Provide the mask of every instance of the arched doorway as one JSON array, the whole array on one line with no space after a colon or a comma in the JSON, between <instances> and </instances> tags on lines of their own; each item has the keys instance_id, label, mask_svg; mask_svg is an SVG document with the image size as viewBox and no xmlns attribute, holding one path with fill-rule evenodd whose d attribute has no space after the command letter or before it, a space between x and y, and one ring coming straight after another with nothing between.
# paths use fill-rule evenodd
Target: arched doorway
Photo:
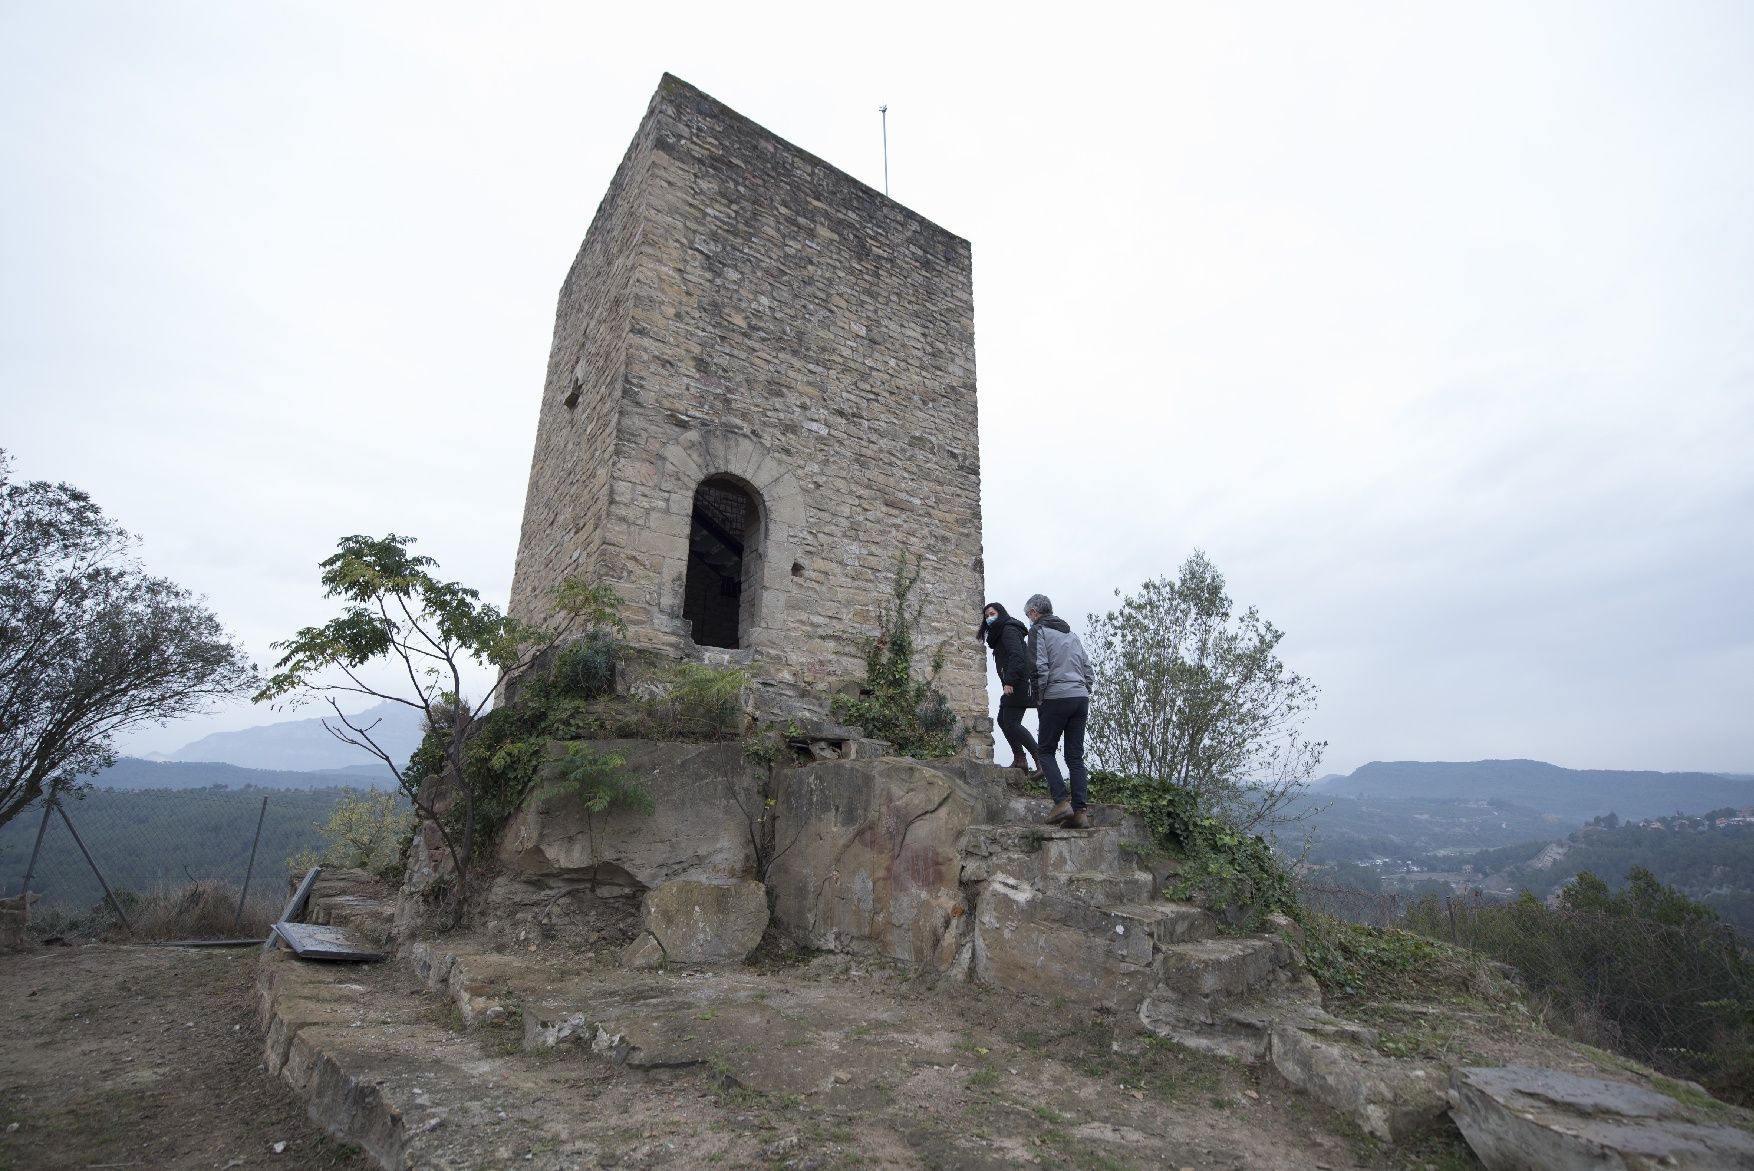
<instances>
[{"instance_id":1,"label":"arched doorway","mask_svg":"<svg viewBox=\"0 0 1754 1171\"><path fill-rule=\"evenodd\" d=\"M684 618L690 622L695 645L737 649L747 645L754 626L759 594L762 520L759 498L740 482L722 475L703 479L694 493L685 588Z\"/></svg>"}]
</instances>

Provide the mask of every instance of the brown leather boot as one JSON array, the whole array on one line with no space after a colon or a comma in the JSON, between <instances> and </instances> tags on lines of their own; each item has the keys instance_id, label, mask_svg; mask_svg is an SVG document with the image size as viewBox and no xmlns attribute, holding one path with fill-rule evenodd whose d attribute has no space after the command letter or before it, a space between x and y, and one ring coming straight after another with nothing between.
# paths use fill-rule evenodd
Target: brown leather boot
<instances>
[{"instance_id":1,"label":"brown leather boot","mask_svg":"<svg viewBox=\"0 0 1754 1171\"><path fill-rule=\"evenodd\" d=\"M1069 800L1062 800L1054 805L1044 823L1051 825L1060 825L1073 816L1072 808Z\"/></svg>"},{"instance_id":2,"label":"brown leather boot","mask_svg":"<svg viewBox=\"0 0 1754 1171\"><path fill-rule=\"evenodd\" d=\"M1063 828L1074 829L1089 829L1091 823L1085 810L1078 810L1062 823Z\"/></svg>"}]
</instances>

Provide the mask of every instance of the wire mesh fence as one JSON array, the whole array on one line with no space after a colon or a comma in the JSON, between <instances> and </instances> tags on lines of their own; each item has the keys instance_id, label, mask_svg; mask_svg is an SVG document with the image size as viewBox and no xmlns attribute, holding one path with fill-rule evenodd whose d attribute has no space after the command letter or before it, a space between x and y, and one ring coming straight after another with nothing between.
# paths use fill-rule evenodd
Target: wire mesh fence
<instances>
[{"instance_id":1,"label":"wire mesh fence","mask_svg":"<svg viewBox=\"0 0 1754 1171\"><path fill-rule=\"evenodd\" d=\"M32 934L72 931L100 936L120 929L133 938L260 936L284 899L287 871L323 849L323 828L340 803L355 794L347 789L278 790L218 788L167 790L96 790L57 797L53 807L40 804L0 828L0 893L18 895L28 874L30 891L38 896L29 910Z\"/></svg>"}]
</instances>

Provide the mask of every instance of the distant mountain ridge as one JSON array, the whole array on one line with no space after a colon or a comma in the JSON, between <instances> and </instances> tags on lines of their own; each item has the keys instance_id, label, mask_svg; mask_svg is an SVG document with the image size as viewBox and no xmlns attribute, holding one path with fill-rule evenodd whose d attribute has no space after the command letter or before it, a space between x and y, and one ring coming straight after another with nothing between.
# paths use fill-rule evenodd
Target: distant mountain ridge
<instances>
[{"instance_id":1,"label":"distant mountain ridge","mask_svg":"<svg viewBox=\"0 0 1754 1171\"><path fill-rule=\"evenodd\" d=\"M154 761L122 756L110 768L81 779L100 789L136 790L159 789L183 790L223 786L234 789L249 787L269 789L370 788L395 788L397 783L383 764L358 763L343 769L297 771L247 768L225 763L192 761Z\"/></svg>"},{"instance_id":2,"label":"distant mountain ridge","mask_svg":"<svg viewBox=\"0 0 1754 1171\"><path fill-rule=\"evenodd\" d=\"M333 715L261 725L241 730L209 734L169 753L151 755L150 761L223 763L249 769L297 772L347 769L366 764L388 773L368 752L338 740L324 727L325 719L333 723ZM399 765L404 764L419 745L422 734L420 713L403 705L387 702L348 718L362 727L376 723L371 735Z\"/></svg>"},{"instance_id":3,"label":"distant mountain ridge","mask_svg":"<svg viewBox=\"0 0 1754 1171\"><path fill-rule=\"evenodd\" d=\"M1317 796L1406 798L1502 801L1582 821L1613 811L1623 818L1644 818L1683 812L1696 814L1716 808L1754 805L1754 780L1715 773L1602 770L1574 770L1534 760L1485 760L1470 762L1371 762L1345 776L1325 781L1315 791Z\"/></svg>"}]
</instances>

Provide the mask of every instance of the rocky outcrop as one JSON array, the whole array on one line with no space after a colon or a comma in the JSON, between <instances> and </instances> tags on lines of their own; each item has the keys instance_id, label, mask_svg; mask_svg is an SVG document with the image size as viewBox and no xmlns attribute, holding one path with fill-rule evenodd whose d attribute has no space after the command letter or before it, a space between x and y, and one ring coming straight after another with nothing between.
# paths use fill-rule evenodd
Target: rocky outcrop
<instances>
[{"instance_id":1,"label":"rocky outcrop","mask_svg":"<svg viewBox=\"0 0 1754 1171\"><path fill-rule=\"evenodd\" d=\"M872 953L942 971L954 962L959 939L956 923L969 912L960 883L959 838L985 804L968 785L942 771L903 757L866 761L828 761L785 774L776 796L773 861L767 874L776 919L801 943L821 949Z\"/></svg>"},{"instance_id":2,"label":"rocky outcrop","mask_svg":"<svg viewBox=\"0 0 1754 1171\"><path fill-rule=\"evenodd\" d=\"M1599 1171L1604 1168L1642 1171L1646 1168L1704 1169L1754 1168L1754 1133L1720 1123L1675 1099L1637 1085L1584 1077L1555 1070L1513 1065L1498 1068L1458 1067L1451 1076L1449 1096L1455 1121L1471 1147L1490 1171Z\"/></svg>"},{"instance_id":3,"label":"rocky outcrop","mask_svg":"<svg viewBox=\"0 0 1754 1171\"><path fill-rule=\"evenodd\" d=\"M1306 1006L1283 1013L1268 1023L1270 1061L1277 1072L1293 1086L1348 1116L1368 1134L1385 1141L1400 1142L1441 1126L1448 1104L1444 1069L1426 1063L1385 1057L1376 1050L1376 1032Z\"/></svg>"},{"instance_id":4,"label":"rocky outcrop","mask_svg":"<svg viewBox=\"0 0 1754 1171\"><path fill-rule=\"evenodd\" d=\"M584 884L601 896L635 895L675 879L717 880L749 877L752 873L751 818L759 814L761 800L755 779L737 743L693 744L640 741L593 742L592 749L625 757L623 771L646 786L656 800L650 814L619 807L591 814L571 795L534 796L508 823L500 841L499 861L508 880L547 886Z\"/></svg>"},{"instance_id":5,"label":"rocky outcrop","mask_svg":"<svg viewBox=\"0 0 1754 1171\"><path fill-rule=\"evenodd\" d=\"M686 965L743 961L759 943L769 921L766 887L756 881L709 883L680 879L655 888L645 896L642 906L642 934L630 945L628 959L632 966Z\"/></svg>"}]
</instances>

